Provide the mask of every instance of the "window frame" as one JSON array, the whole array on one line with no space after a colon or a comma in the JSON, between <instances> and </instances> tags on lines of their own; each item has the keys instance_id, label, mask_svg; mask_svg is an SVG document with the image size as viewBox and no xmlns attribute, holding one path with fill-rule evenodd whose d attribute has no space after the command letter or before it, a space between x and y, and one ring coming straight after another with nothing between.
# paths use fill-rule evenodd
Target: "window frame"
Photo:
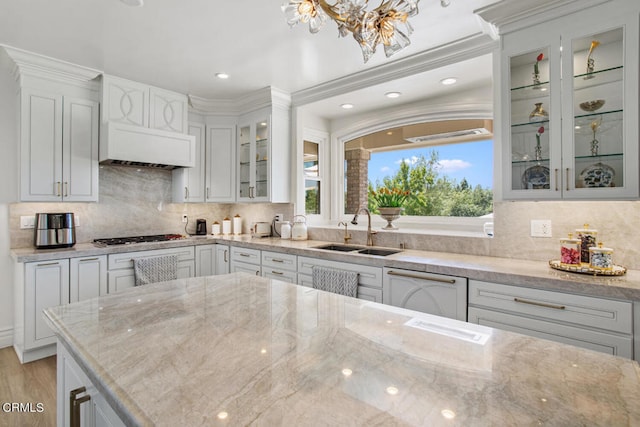
<instances>
[{"instance_id":1,"label":"window frame","mask_svg":"<svg viewBox=\"0 0 640 427\"><path fill-rule=\"evenodd\" d=\"M330 161L331 173L330 195L331 211L330 217L322 216L328 224L352 219L353 214L344 214L344 191L345 169L344 149L346 142L376 132L391 128L435 121L470 119L493 119L493 103L481 103L479 104L435 104L427 105L421 104L405 109L390 113L372 115L361 119L342 120L343 124L334 122L335 128L331 135L331 157ZM483 233L484 223L493 222L493 217L481 217L477 218L463 217L437 217L403 216L393 223L401 228L419 233L432 232L436 234L452 235L469 234L475 235ZM492 138L494 151L493 182L494 201L498 201L497 195L501 188L498 178L500 162L496 131L494 126L494 134ZM376 226L386 224L384 220L372 215L372 224ZM387 117L386 121L380 121L381 116ZM326 188L323 192L330 190Z\"/></svg>"}]
</instances>

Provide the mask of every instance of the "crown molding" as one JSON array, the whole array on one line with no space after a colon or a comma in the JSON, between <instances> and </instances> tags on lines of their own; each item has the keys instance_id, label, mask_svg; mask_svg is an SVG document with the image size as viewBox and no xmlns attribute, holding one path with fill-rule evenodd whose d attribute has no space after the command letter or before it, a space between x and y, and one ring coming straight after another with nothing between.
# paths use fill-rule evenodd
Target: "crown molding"
<instances>
[{"instance_id":1,"label":"crown molding","mask_svg":"<svg viewBox=\"0 0 640 427\"><path fill-rule=\"evenodd\" d=\"M219 116L239 115L244 114L264 108L269 107L275 107L287 109L291 107L291 96L288 92L269 86L255 91L236 99L208 99L192 95L188 95L190 111L195 113L207 115Z\"/></svg>"},{"instance_id":2,"label":"crown molding","mask_svg":"<svg viewBox=\"0 0 640 427\"><path fill-rule=\"evenodd\" d=\"M296 92L292 94L292 102L294 106L300 106L349 92L435 69L493 52L498 46L498 42L489 31L478 33L410 56L337 79L306 89Z\"/></svg>"},{"instance_id":3,"label":"crown molding","mask_svg":"<svg viewBox=\"0 0 640 427\"><path fill-rule=\"evenodd\" d=\"M25 77L33 77L86 87L89 83L97 77L102 74L102 71L74 64L64 61L5 45L0 45L15 64L15 67L13 71L14 77L19 84L22 85Z\"/></svg>"},{"instance_id":4,"label":"crown molding","mask_svg":"<svg viewBox=\"0 0 640 427\"><path fill-rule=\"evenodd\" d=\"M537 0L533 2L518 0L503 0L476 10L474 12L487 22L497 27L498 31L500 35L530 26L545 22L555 18L583 10L588 8L594 6L612 1L613 0Z\"/></svg>"}]
</instances>

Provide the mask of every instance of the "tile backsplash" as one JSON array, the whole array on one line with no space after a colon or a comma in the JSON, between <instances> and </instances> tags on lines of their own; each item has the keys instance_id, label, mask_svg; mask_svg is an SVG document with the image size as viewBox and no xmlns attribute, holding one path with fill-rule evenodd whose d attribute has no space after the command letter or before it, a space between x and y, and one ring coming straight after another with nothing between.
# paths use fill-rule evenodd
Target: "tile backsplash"
<instances>
[{"instance_id":1,"label":"tile backsplash","mask_svg":"<svg viewBox=\"0 0 640 427\"><path fill-rule=\"evenodd\" d=\"M27 247L33 246L33 237L34 233L32 229L20 229L20 216L32 216L39 212L74 212L78 219L79 225L76 229L76 239L78 243L90 242L95 238L172 233L185 234L185 224L181 221L183 213L189 217L186 233L195 233L195 223L197 218L206 219L209 233L214 220L221 222L224 218L239 214L243 220L243 232L248 234L252 222L261 221L271 221L276 213L282 213L288 221L293 215L293 205L262 203L257 204L179 203L172 203L172 171L116 166L100 166L99 203L14 203L10 205L9 219L10 243L12 248Z\"/></svg>"}]
</instances>

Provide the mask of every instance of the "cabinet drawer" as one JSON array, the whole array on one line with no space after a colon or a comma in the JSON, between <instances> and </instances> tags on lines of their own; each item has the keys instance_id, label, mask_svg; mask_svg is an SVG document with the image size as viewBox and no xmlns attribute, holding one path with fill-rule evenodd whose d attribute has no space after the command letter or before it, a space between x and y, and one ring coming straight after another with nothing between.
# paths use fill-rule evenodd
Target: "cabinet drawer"
<instances>
[{"instance_id":1,"label":"cabinet drawer","mask_svg":"<svg viewBox=\"0 0 640 427\"><path fill-rule=\"evenodd\" d=\"M136 258L150 257L168 255L178 255L178 261L195 260L195 250L193 246L189 246L187 247L142 251L113 254L108 256L108 270L122 269L129 268L133 269L133 259Z\"/></svg>"},{"instance_id":2,"label":"cabinet drawer","mask_svg":"<svg viewBox=\"0 0 640 427\"><path fill-rule=\"evenodd\" d=\"M231 246L230 250L231 258L232 262L236 261L244 263L248 263L258 265L260 265L261 259L260 250L244 248L239 247Z\"/></svg>"},{"instance_id":3,"label":"cabinet drawer","mask_svg":"<svg viewBox=\"0 0 640 427\"><path fill-rule=\"evenodd\" d=\"M358 281L359 285L363 285L369 287L382 289L382 268L355 264L345 263L314 258L302 257L298 257L298 272L312 277L312 272L313 266L320 266L355 272L359 273L359 277Z\"/></svg>"},{"instance_id":4,"label":"cabinet drawer","mask_svg":"<svg viewBox=\"0 0 640 427\"><path fill-rule=\"evenodd\" d=\"M285 270L295 272L297 271L297 256L293 255L266 251L262 251L262 267L273 267L279 270Z\"/></svg>"},{"instance_id":5,"label":"cabinet drawer","mask_svg":"<svg viewBox=\"0 0 640 427\"><path fill-rule=\"evenodd\" d=\"M632 304L628 302L589 297L544 290L517 287L493 283L470 280L469 285L469 305L487 307L519 314L539 317L551 320L572 323L577 325L613 331L626 334L632 334Z\"/></svg>"},{"instance_id":6,"label":"cabinet drawer","mask_svg":"<svg viewBox=\"0 0 640 427\"><path fill-rule=\"evenodd\" d=\"M250 263L235 261L232 258L230 265L230 273L239 272L244 272L258 276L262 275L261 274L261 267L258 265Z\"/></svg>"},{"instance_id":7,"label":"cabinet drawer","mask_svg":"<svg viewBox=\"0 0 640 427\"><path fill-rule=\"evenodd\" d=\"M280 269L275 268L267 267L263 265L262 268L262 276L266 278L273 279L281 280L287 282L295 284L297 283L297 273Z\"/></svg>"},{"instance_id":8,"label":"cabinet drawer","mask_svg":"<svg viewBox=\"0 0 640 427\"><path fill-rule=\"evenodd\" d=\"M470 307L468 311L468 322L512 332L572 345L605 353L628 358L632 358L632 338L619 336L597 331L588 330L573 326L554 323L546 321L522 317L515 315L478 308Z\"/></svg>"}]
</instances>

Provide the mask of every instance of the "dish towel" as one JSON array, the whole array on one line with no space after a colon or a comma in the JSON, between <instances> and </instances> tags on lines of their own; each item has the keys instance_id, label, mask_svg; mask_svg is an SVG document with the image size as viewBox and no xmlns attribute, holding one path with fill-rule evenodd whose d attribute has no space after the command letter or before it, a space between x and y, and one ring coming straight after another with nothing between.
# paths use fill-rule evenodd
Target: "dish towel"
<instances>
[{"instance_id":1,"label":"dish towel","mask_svg":"<svg viewBox=\"0 0 640 427\"><path fill-rule=\"evenodd\" d=\"M358 277L358 273L354 272L333 269L324 267L314 266L312 270L313 288L338 294L353 297L357 297Z\"/></svg>"},{"instance_id":2,"label":"dish towel","mask_svg":"<svg viewBox=\"0 0 640 427\"><path fill-rule=\"evenodd\" d=\"M163 256L133 259L135 279L135 286L177 279L177 271L178 259L177 255L166 255L168 256Z\"/></svg>"}]
</instances>

